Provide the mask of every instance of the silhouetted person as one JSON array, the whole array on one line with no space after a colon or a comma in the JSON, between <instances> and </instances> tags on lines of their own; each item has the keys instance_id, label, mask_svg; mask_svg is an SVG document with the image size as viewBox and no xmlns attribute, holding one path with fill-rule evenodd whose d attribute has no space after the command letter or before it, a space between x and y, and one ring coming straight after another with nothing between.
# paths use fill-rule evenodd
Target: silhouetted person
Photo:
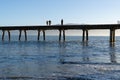
<instances>
[{"instance_id":1,"label":"silhouetted person","mask_svg":"<svg viewBox=\"0 0 120 80\"><path fill-rule=\"evenodd\" d=\"M61 25L63 25L63 18L61 21Z\"/></svg>"},{"instance_id":2,"label":"silhouetted person","mask_svg":"<svg viewBox=\"0 0 120 80\"><path fill-rule=\"evenodd\" d=\"M49 25L51 25L51 20L49 20Z\"/></svg>"},{"instance_id":3,"label":"silhouetted person","mask_svg":"<svg viewBox=\"0 0 120 80\"><path fill-rule=\"evenodd\" d=\"M49 21L46 21L46 25L49 25Z\"/></svg>"}]
</instances>

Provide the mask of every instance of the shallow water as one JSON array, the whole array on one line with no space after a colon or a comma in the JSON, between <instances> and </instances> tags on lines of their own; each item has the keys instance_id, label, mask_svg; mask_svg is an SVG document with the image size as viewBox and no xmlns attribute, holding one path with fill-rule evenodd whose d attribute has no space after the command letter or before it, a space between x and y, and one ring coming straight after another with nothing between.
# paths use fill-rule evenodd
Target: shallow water
<instances>
[{"instance_id":1,"label":"shallow water","mask_svg":"<svg viewBox=\"0 0 120 80\"><path fill-rule=\"evenodd\" d=\"M32 79L30 80L37 79L53 79L58 80L81 79L102 80L109 80L120 79L120 66L119 68L120 62L120 37L117 37L117 41L115 42L114 47L109 45L109 37L90 37L90 39L88 43L83 43L81 40L83 39L80 37L75 37L71 36L67 37L67 38L66 42L60 42L58 41L58 37L54 36L47 36L46 41L38 41L36 40L36 36L30 36L28 37L28 41L24 41L24 39L21 40L23 41L18 41L17 36L12 36L12 40L9 42L6 37L6 39L4 42L0 41L0 79L15 79L19 80L24 79ZM112 72L113 73L115 74L113 76Z\"/></svg>"}]
</instances>

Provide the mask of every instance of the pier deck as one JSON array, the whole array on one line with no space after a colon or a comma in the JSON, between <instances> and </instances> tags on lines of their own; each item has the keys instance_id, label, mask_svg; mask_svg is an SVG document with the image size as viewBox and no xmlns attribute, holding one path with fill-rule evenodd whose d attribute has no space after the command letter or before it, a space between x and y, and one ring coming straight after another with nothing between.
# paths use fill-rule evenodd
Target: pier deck
<instances>
[{"instance_id":1,"label":"pier deck","mask_svg":"<svg viewBox=\"0 0 120 80\"><path fill-rule=\"evenodd\" d=\"M38 32L38 41L40 36L40 31L44 32L43 33L43 38L45 41L45 30L58 30L59 32L59 40L61 41L62 34L61 34L63 31L63 41L65 41L65 30L82 30L83 32L83 39L81 40L86 41L88 41L88 37L89 33L88 32L89 30L93 30L98 29L96 30L105 29L109 29L110 31L110 42L115 42L115 31L116 29L120 29L120 24L86 24L82 25L40 25L26 26L0 26L0 30L4 31L3 32L2 36L2 40L4 40L5 31L8 31L9 41L10 39L10 31L15 30L19 30L20 34L19 35L19 41L21 38L21 34L23 30L25 34L25 40L27 40L27 34L26 30L37 30Z\"/></svg>"},{"instance_id":2,"label":"pier deck","mask_svg":"<svg viewBox=\"0 0 120 80\"><path fill-rule=\"evenodd\" d=\"M109 29L113 28L116 29L120 29L120 24L88 24L84 25L48 25L50 26L46 25L35 25L31 26L33 25L29 26L0 26L0 30L25 30L23 29L28 30L35 30L39 29L52 30L66 29Z\"/></svg>"}]
</instances>

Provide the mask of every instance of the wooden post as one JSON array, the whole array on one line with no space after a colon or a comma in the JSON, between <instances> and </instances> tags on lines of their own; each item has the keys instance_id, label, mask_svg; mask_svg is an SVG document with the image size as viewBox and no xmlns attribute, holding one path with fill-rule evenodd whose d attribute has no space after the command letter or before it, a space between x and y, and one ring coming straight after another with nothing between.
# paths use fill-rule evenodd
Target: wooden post
<instances>
[{"instance_id":1,"label":"wooden post","mask_svg":"<svg viewBox=\"0 0 120 80\"><path fill-rule=\"evenodd\" d=\"M65 30L63 30L63 41L65 41Z\"/></svg>"},{"instance_id":2,"label":"wooden post","mask_svg":"<svg viewBox=\"0 0 120 80\"><path fill-rule=\"evenodd\" d=\"M11 38L10 34L10 31L8 29L8 34L9 40L10 42L10 36Z\"/></svg>"},{"instance_id":3,"label":"wooden post","mask_svg":"<svg viewBox=\"0 0 120 80\"><path fill-rule=\"evenodd\" d=\"M59 30L59 41L61 41L61 30Z\"/></svg>"},{"instance_id":4,"label":"wooden post","mask_svg":"<svg viewBox=\"0 0 120 80\"><path fill-rule=\"evenodd\" d=\"M27 41L27 34L26 30L24 30L25 36L25 41Z\"/></svg>"},{"instance_id":5,"label":"wooden post","mask_svg":"<svg viewBox=\"0 0 120 80\"><path fill-rule=\"evenodd\" d=\"M115 30L113 30L113 42L115 42Z\"/></svg>"},{"instance_id":6,"label":"wooden post","mask_svg":"<svg viewBox=\"0 0 120 80\"><path fill-rule=\"evenodd\" d=\"M112 42L112 30L110 28L110 42Z\"/></svg>"},{"instance_id":7,"label":"wooden post","mask_svg":"<svg viewBox=\"0 0 120 80\"><path fill-rule=\"evenodd\" d=\"M86 28L86 41L88 41L88 30Z\"/></svg>"},{"instance_id":8,"label":"wooden post","mask_svg":"<svg viewBox=\"0 0 120 80\"><path fill-rule=\"evenodd\" d=\"M85 40L85 30L83 29L82 41L84 42Z\"/></svg>"},{"instance_id":9,"label":"wooden post","mask_svg":"<svg viewBox=\"0 0 120 80\"><path fill-rule=\"evenodd\" d=\"M115 42L115 30L114 29L110 29L110 42Z\"/></svg>"},{"instance_id":10,"label":"wooden post","mask_svg":"<svg viewBox=\"0 0 120 80\"><path fill-rule=\"evenodd\" d=\"M21 34L22 30L19 30L19 42L21 39Z\"/></svg>"},{"instance_id":11,"label":"wooden post","mask_svg":"<svg viewBox=\"0 0 120 80\"><path fill-rule=\"evenodd\" d=\"M115 29L110 29L110 42L115 42Z\"/></svg>"},{"instance_id":12,"label":"wooden post","mask_svg":"<svg viewBox=\"0 0 120 80\"><path fill-rule=\"evenodd\" d=\"M43 39L45 42L45 30L43 30Z\"/></svg>"},{"instance_id":13,"label":"wooden post","mask_svg":"<svg viewBox=\"0 0 120 80\"><path fill-rule=\"evenodd\" d=\"M5 31L6 30L2 30L3 34L2 35L2 41L4 41ZM10 36L11 38L10 33L10 32L11 31L7 30L8 34L9 42L10 40Z\"/></svg>"},{"instance_id":14,"label":"wooden post","mask_svg":"<svg viewBox=\"0 0 120 80\"><path fill-rule=\"evenodd\" d=\"M2 35L2 41L4 41L5 30L2 30L3 34Z\"/></svg>"},{"instance_id":15,"label":"wooden post","mask_svg":"<svg viewBox=\"0 0 120 80\"><path fill-rule=\"evenodd\" d=\"M40 30L38 30L38 42L40 38Z\"/></svg>"}]
</instances>

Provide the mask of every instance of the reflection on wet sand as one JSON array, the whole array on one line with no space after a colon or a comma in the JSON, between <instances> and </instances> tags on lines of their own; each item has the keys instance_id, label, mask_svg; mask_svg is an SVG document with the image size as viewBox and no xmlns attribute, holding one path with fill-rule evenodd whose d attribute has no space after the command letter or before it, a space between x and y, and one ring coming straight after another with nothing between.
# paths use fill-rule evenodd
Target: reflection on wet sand
<instances>
[{"instance_id":1,"label":"reflection on wet sand","mask_svg":"<svg viewBox=\"0 0 120 80\"><path fill-rule=\"evenodd\" d=\"M110 54L109 52L110 58L110 62L113 63L117 63L116 58L116 52L115 47L115 43L110 43Z\"/></svg>"},{"instance_id":2,"label":"reflection on wet sand","mask_svg":"<svg viewBox=\"0 0 120 80\"><path fill-rule=\"evenodd\" d=\"M89 54L88 51L89 51L88 48L88 42L84 42L82 43L83 45L82 51L83 49L82 56L83 62L89 62L90 60L89 56L90 57L88 54Z\"/></svg>"},{"instance_id":3,"label":"reflection on wet sand","mask_svg":"<svg viewBox=\"0 0 120 80\"><path fill-rule=\"evenodd\" d=\"M80 77L53 77L43 78L29 77L9 77L3 78L5 77L0 77L0 79L4 80L8 79L6 80L90 80L92 79L88 79Z\"/></svg>"},{"instance_id":4,"label":"reflection on wet sand","mask_svg":"<svg viewBox=\"0 0 120 80\"><path fill-rule=\"evenodd\" d=\"M59 42L59 48L60 46L59 51L59 63L64 63L65 61L64 57L64 53L66 53L66 47L65 42Z\"/></svg>"},{"instance_id":5,"label":"reflection on wet sand","mask_svg":"<svg viewBox=\"0 0 120 80\"><path fill-rule=\"evenodd\" d=\"M66 52L66 47L65 43L60 43L60 52L59 50L60 58L60 63L65 64L65 63L69 64L67 63L71 64L75 64L88 63L94 63L94 61L91 61L91 57L89 53L90 52L89 49L90 51L88 42L83 42L82 44L81 42L82 48L82 52L80 54L82 55L79 57L82 57L82 60L80 61L73 61L75 60L71 61L73 60L69 61L65 61L66 58L63 56ZM110 59L109 58L110 62L111 63L117 63L116 56L116 49L115 51L116 47L115 49L115 43L110 43L109 48L109 53L108 54L110 55L107 55L111 57L109 57Z\"/></svg>"},{"instance_id":6,"label":"reflection on wet sand","mask_svg":"<svg viewBox=\"0 0 120 80\"><path fill-rule=\"evenodd\" d=\"M74 61L65 61L66 59L64 56L67 51L66 47L66 43L64 42L60 42L59 44L60 48L59 53L60 58L59 56L60 61L59 59L60 63L64 64L67 63L71 64L83 62L81 63L89 63L90 61L90 56L88 54L89 49L88 48L88 42L84 42L80 44L82 44L82 54L81 52L82 61L78 62L80 61L77 62L73 60ZM69 56L68 55L68 57L69 57Z\"/></svg>"},{"instance_id":7,"label":"reflection on wet sand","mask_svg":"<svg viewBox=\"0 0 120 80\"><path fill-rule=\"evenodd\" d=\"M117 63L119 65L116 60L116 48L115 44L108 44L107 48L103 50L103 46L102 48L97 46L92 43L92 45L87 42L82 43L78 42L54 42L56 43L48 42L40 42L36 43L29 43L25 45L23 44L16 44L18 48L15 49L18 51L10 53L5 53L2 59L2 54L0 57L1 61L0 62L1 66L0 67L0 79L6 79L27 80L41 79L62 80L75 80L73 79L82 80L82 79L84 80L84 78L76 77L76 75L82 74L82 72L86 74L87 73L89 73L89 71L93 72L95 71L88 70L88 71L85 69L89 69L89 65L94 67L90 67L93 68L96 70L96 67L94 68L95 65L100 66L105 65L112 66L109 64L113 63ZM104 54L105 52L105 57L107 53L107 59L108 57L110 63L104 63L104 59L102 62L95 62L96 59L103 59ZM102 58L97 58L100 57L101 57L102 54ZM14 49L16 46L13 48ZM32 46L32 51L31 49ZM94 53L92 52L95 51ZM104 52L99 52L102 51ZM3 59L3 61L1 60ZM85 66L86 64L86 68ZM91 50L92 49L94 50ZM97 51L98 50L100 51ZM16 54L13 54L14 53ZM94 54L96 55L93 55Z\"/></svg>"}]
</instances>

